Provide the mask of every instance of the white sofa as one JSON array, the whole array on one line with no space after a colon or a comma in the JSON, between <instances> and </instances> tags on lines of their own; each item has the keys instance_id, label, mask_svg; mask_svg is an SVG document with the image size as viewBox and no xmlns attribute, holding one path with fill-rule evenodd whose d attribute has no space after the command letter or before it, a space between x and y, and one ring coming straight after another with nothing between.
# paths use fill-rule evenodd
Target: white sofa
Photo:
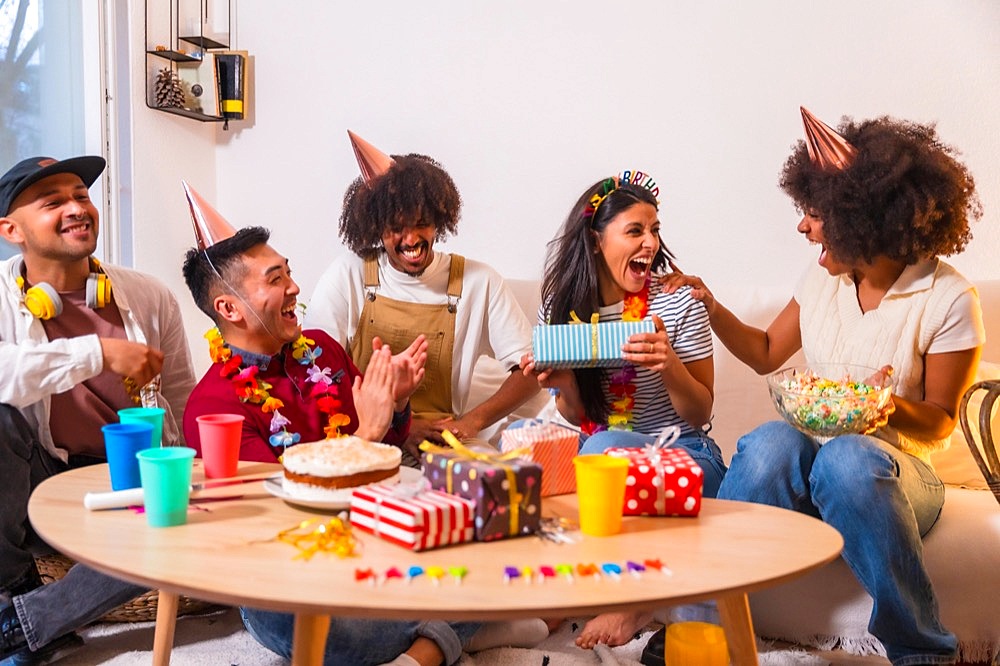
<instances>
[{"instance_id":1,"label":"white sofa","mask_svg":"<svg viewBox=\"0 0 1000 666\"><path fill-rule=\"evenodd\" d=\"M945 505L939 521L924 540L925 560L937 594L943 623L959 637L961 658L968 662L1000 659L1000 505L986 485L958 428L949 450L935 455L934 465L948 486ZM842 560L837 560L816 572L751 597L752 615L758 635L828 648L835 646L855 654L885 654L880 643L866 631L872 603ZM765 421L778 418L768 396L764 379L737 361L716 341L715 355L716 383L715 413L711 434L730 460L739 437ZM711 285L718 299L748 323L765 327L790 297L790 289L765 289L746 286ZM1000 366L988 362L1000 362L1000 279L978 284L989 338L984 351L980 378L1000 378ZM534 322L539 300L537 281L508 281L530 320ZM476 393L489 391L504 375L491 359L483 359L477 367ZM543 392L518 411L517 417L537 414L549 398ZM483 433L485 438L496 437L497 427Z\"/></svg>"}]
</instances>

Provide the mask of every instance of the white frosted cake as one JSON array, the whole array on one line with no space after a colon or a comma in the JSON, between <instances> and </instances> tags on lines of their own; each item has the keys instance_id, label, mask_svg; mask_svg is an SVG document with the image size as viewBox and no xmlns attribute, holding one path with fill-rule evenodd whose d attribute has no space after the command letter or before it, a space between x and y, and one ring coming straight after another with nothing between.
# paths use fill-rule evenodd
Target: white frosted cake
<instances>
[{"instance_id":1,"label":"white frosted cake","mask_svg":"<svg viewBox=\"0 0 1000 666\"><path fill-rule=\"evenodd\" d=\"M398 483L401 451L398 447L372 442L352 436L295 445L285 451L282 458L284 468L283 489L292 497L309 500L323 500L335 498L342 490L374 483L392 484Z\"/></svg>"}]
</instances>

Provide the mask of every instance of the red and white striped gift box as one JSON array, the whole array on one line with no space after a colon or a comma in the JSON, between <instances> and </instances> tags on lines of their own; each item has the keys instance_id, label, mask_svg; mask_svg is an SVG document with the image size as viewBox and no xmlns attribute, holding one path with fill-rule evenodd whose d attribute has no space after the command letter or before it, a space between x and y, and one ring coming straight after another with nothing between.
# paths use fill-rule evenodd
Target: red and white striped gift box
<instances>
[{"instance_id":1,"label":"red and white striped gift box","mask_svg":"<svg viewBox=\"0 0 1000 666\"><path fill-rule=\"evenodd\" d=\"M576 480L573 459L578 454L579 444L579 436L577 432L553 423L539 424L504 430L501 437L501 451L506 452L526 447L531 450L523 457L539 465L542 469L540 493L542 497L576 492Z\"/></svg>"},{"instance_id":2,"label":"red and white striped gift box","mask_svg":"<svg viewBox=\"0 0 1000 666\"><path fill-rule=\"evenodd\" d=\"M353 491L350 507L350 521L354 527L411 550L417 551L471 541L473 537L473 515L475 503L471 500L430 489L417 492L403 491L397 486L372 485L362 487Z\"/></svg>"}]
</instances>

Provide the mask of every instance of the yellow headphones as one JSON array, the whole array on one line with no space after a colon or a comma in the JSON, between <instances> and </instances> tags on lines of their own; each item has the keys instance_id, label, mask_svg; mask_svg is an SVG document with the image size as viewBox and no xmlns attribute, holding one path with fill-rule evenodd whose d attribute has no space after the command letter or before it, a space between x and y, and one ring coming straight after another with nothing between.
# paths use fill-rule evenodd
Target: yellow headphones
<instances>
[{"instance_id":1,"label":"yellow headphones","mask_svg":"<svg viewBox=\"0 0 1000 666\"><path fill-rule=\"evenodd\" d=\"M16 281L19 288L23 293L23 303L26 309L34 316L42 320L51 319L61 314L63 309L62 301L58 293L50 284L42 282L25 290L25 281L22 275L18 275ZM92 309L97 309L105 306L111 301L112 289L110 280L101 267L99 261L91 256L90 261L91 272L86 283L86 305Z\"/></svg>"}]
</instances>

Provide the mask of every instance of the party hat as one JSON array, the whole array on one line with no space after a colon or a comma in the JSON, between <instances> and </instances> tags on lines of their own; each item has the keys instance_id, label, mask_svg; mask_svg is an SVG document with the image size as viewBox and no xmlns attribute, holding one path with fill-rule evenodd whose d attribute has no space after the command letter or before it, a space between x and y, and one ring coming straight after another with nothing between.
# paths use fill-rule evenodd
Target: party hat
<instances>
[{"instance_id":1,"label":"party hat","mask_svg":"<svg viewBox=\"0 0 1000 666\"><path fill-rule=\"evenodd\" d=\"M395 163L393 159L373 146L369 143L352 132L348 130L349 137L365 182L369 183L375 178L382 175Z\"/></svg>"},{"instance_id":2,"label":"party hat","mask_svg":"<svg viewBox=\"0 0 1000 666\"><path fill-rule=\"evenodd\" d=\"M198 249L204 250L222 240L232 237L237 232L219 213L192 188L182 179L182 183L190 208Z\"/></svg>"},{"instance_id":3,"label":"party hat","mask_svg":"<svg viewBox=\"0 0 1000 666\"><path fill-rule=\"evenodd\" d=\"M806 144L810 160L822 169L829 170L842 170L850 166L857 152L856 148L849 143L833 129L818 119L804 107L800 107L806 134Z\"/></svg>"}]
</instances>

